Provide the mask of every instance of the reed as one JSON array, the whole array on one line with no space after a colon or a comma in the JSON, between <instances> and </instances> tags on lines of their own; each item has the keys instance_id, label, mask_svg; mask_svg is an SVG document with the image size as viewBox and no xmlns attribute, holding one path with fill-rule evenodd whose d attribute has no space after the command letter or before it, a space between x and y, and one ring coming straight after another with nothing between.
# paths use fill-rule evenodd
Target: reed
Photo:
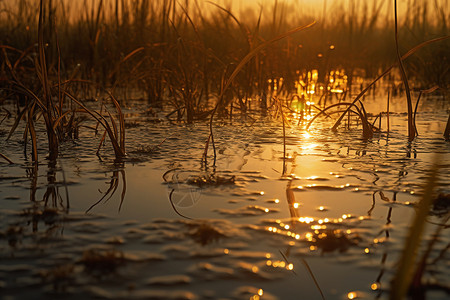
<instances>
[{"instance_id":1,"label":"reed","mask_svg":"<svg viewBox=\"0 0 450 300\"><path fill-rule=\"evenodd\" d=\"M450 113L449 116L446 126L446 127L444 131L444 136L445 140L449 141L450 139Z\"/></svg>"},{"instance_id":2,"label":"reed","mask_svg":"<svg viewBox=\"0 0 450 300\"><path fill-rule=\"evenodd\" d=\"M123 0L112 2L100 0L75 4L54 1L52 7L47 6L48 16L59 22L47 23L46 32L53 28L60 32L61 46L61 72L75 69L78 62L82 77L103 85L128 86L139 87L153 105L170 104L166 92L170 88L179 88L176 78L168 80L169 73L182 79L180 68L188 67L190 76L197 75L188 82L195 87L193 111L205 110L204 103L197 104L197 98L203 98L206 103L209 97L220 93L220 80L223 76L223 67L233 63L238 64L241 58L264 40L294 27L296 23L319 18L301 9L301 5L289 5L284 2L274 2L270 16L261 9L255 16L247 16L243 22L229 9L218 8L223 13L207 13L205 8L197 2L190 6L170 0L158 1L141 0L128 2ZM290 37L283 42L262 51L242 71L233 85L234 97L241 91L243 102L254 94L262 94L269 78L283 77L287 86L292 86L296 70L308 70L319 67L321 80L325 80L327 70L339 67L346 69L351 83L354 70L362 68L369 77L374 76L379 68L391 64L393 52L389 50L389 36L392 31L387 21L383 23L383 12L387 7L385 1L360 2L351 1L349 7L331 6L328 10L339 12L339 19L329 14L326 9L322 14L321 25L297 37ZM1 42L23 50L32 43L33 31L38 31L32 24L34 10L32 1L20 0L20 13L17 19L11 17L15 9L3 3L4 11L12 13L0 19L0 31L6 32ZM402 33L400 42L404 44L411 36L408 31L420 33L420 38L428 38L431 32L438 32L445 36L448 22L444 4L436 2L434 14L439 17L439 23L430 23L430 5L413 2L411 10L417 16L404 21L399 29ZM142 49L133 63L121 64L125 53L130 53L136 49ZM56 65L56 53L53 49L47 63ZM46 35L51 36L50 43L55 43L55 34ZM180 36L186 51L180 50ZM331 45L335 46L333 51L325 51ZM25 29L21 24L30 24ZM119 73L114 71L121 65ZM213 6L209 2L202 5ZM184 103L183 95L178 95ZM182 60L175 58L181 55Z\"/></svg>"},{"instance_id":3,"label":"reed","mask_svg":"<svg viewBox=\"0 0 450 300\"><path fill-rule=\"evenodd\" d=\"M25 153L29 136L31 143L32 160L38 162L38 144L35 123L42 117L44 122L48 141L48 157L50 161L55 161L59 153L59 144L69 138L77 138L80 123L82 118L78 117L80 110L72 104L82 108L82 112L88 113L104 127L113 145L114 150L117 160L125 157L125 131L123 114L119 103L111 93L106 91L113 104L118 116L118 121L109 111L107 116L109 120L97 112L88 108L69 91L71 84L81 82L73 79L62 81L61 52L57 31L54 32L57 60L56 74L52 73L53 67L48 67L46 43L44 34L45 28L52 27L45 23L44 15L48 14L44 2L40 1L39 9L37 53L33 60L33 46L23 51L9 46L1 46L5 59L5 64L11 78L6 80L12 94L25 99L25 107L21 110L18 103L18 113L15 121L9 132L8 139L12 136L22 119L26 119L25 129L23 134ZM32 61L36 78L30 78L23 75L20 71L22 67L28 60ZM10 56L17 53L18 57L14 62L10 62ZM137 50L128 55L122 62L127 60L137 52ZM50 78L56 76L56 81Z\"/></svg>"},{"instance_id":4,"label":"reed","mask_svg":"<svg viewBox=\"0 0 450 300\"><path fill-rule=\"evenodd\" d=\"M397 0L394 0L394 6L395 28L395 41L397 58L402 80L403 81L406 93L407 103L408 127L408 141L412 141L416 135L417 130L415 124L413 117L413 111L412 104L411 93L407 77L403 63L403 61L400 54L398 38L397 4Z\"/></svg>"},{"instance_id":5,"label":"reed","mask_svg":"<svg viewBox=\"0 0 450 300\"><path fill-rule=\"evenodd\" d=\"M135 1L86 1L79 3L51 2L38 6L33 1L20 0L16 7L5 2L1 2L0 27L0 41L5 59L0 65L0 90L15 90L18 98L27 99L27 110L19 109L28 122L26 136L33 138L34 120L42 114L48 133L49 157L58 157L58 144L66 138L78 134L80 107L68 94L78 99L94 98L100 86L114 93L120 93L126 99L130 90L138 90L152 106L177 112L177 119L189 123L216 115L220 117L231 117L230 110L238 108L243 116L247 116L249 99L261 99L263 110L268 111L268 101L272 101L268 86L276 79L283 78L282 92L290 93L299 77L315 69L319 70L318 86L325 88L323 104L331 94L326 92L331 75L330 70L344 69L348 77L348 90L344 91L342 101L352 96L353 77L357 71L369 78L378 78L355 98L342 115L347 114L376 83L391 70L401 46L411 48L397 63L404 62L404 71L411 75L409 79L410 89L420 85L422 90L437 84L442 92L448 89L442 64L426 57L448 58L448 29L449 19L445 5L437 0L433 8L424 2L413 1L408 5L409 13L394 27L389 25L393 15L385 1L360 2L350 0L348 8L335 4L324 8L321 17L303 10L302 6L274 0L269 14L265 7L241 17L229 8L221 7L214 3L139 0ZM123 157L125 153L120 131L120 111L115 109L116 115L101 117L92 111L105 129L105 135L114 140L114 149L116 157ZM320 25L296 35L288 34L275 43L272 38L313 19L319 19ZM392 36L397 36L397 51L392 51ZM410 127L413 128L413 113L408 104ZM47 13L37 20L35 8ZM38 77L30 76L30 60ZM80 78L96 83L89 85L74 80ZM39 43L37 49L32 45L37 35ZM208 145L214 145L214 138L211 133ZM388 70L379 77L377 73L381 69ZM333 129L337 128L343 118L339 118ZM439 41L434 47L422 47ZM432 68L438 70L435 75L429 73ZM423 68L424 61L433 63ZM57 104L47 100L58 98ZM418 46L410 45L415 40ZM86 106L80 110L86 113Z\"/></svg>"},{"instance_id":6,"label":"reed","mask_svg":"<svg viewBox=\"0 0 450 300\"><path fill-rule=\"evenodd\" d=\"M115 109L118 120L116 120L112 114L107 110L106 111L107 115L105 116L100 112L91 109L86 106L79 100L67 91L66 90L65 94L70 100L78 105L83 111L89 115L99 123L105 130L102 138L100 142L99 149L102 144L107 134L108 135L114 150L116 161L120 162L126 155L125 146L125 125L124 116L122 110L118 101L110 91L105 91L112 103ZM104 107L104 104L101 105ZM97 150L97 154L99 153Z\"/></svg>"}]
</instances>

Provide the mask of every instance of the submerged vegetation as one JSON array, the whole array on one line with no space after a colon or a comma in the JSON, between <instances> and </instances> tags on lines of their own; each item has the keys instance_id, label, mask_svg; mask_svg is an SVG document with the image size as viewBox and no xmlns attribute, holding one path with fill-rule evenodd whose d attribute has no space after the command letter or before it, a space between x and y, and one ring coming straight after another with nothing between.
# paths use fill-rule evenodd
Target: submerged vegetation
<instances>
[{"instance_id":1,"label":"submerged vegetation","mask_svg":"<svg viewBox=\"0 0 450 300\"><path fill-rule=\"evenodd\" d=\"M257 121L255 115L272 117L282 128L281 180L287 180L286 193L291 218L287 222L263 221L272 224L267 230L249 226L247 230L268 232L302 241L311 251L319 249L322 254L345 251L363 246L366 241L343 220L359 222L371 217L377 194L389 205L397 204L395 191L393 201L385 196L379 187L373 194L373 207L360 220L348 214L334 222L300 216L294 192L317 189L332 192L350 188L350 184L339 186L313 184L294 187L295 172L288 173L287 164L295 165L297 153L288 155L289 129L297 127L308 130L319 120L332 121L329 126L334 132L341 126L361 129L363 143L390 132L390 102L393 97L406 97L408 156L417 134L416 116L422 96L432 94L447 101L450 94L450 17L447 0L424 1L412 0L399 12L396 0L348 1L346 5L323 6L321 14L308 11L301 5L276 0L251 10L235 11L230 4L213 1L138 0L134 1L118 0L112 1L19 0L0 2L0 116L1 136L9 140L20 132L25 160L32 159L26 168L31 185L29 197L34 206L19 214L30 222L37 233L40 221L55 231L65 221L70 205L65 176L61 182L56 181L57 164L64 141L78 141L84 130L96 137L96 154L102 162L103 150L115 158L112 176L100 198L85 210L86 215L119 194L118 210L121 211L130 183L126 181L124 162L127 157L126 130L141 124L125 122L128 103L145 103L156 127L161 121L158 116L163 116L171 122L208 124L208 135L204 136L200 169L183 178L182 170L176 165L161 176L167 185L170 204L189 230L183 236L202 246L209 246L232 237L221 226L205 220L195 220L182 211L195 203L200 189L238 188L244 180L238 174L216 171L216 155L227 151L216 147L214 129L217 124L239 122L251 128ZM423 291L428 288L421 280L442 230L448 228L448 192L437 195L434 188L438 166L434 168L417 208L417 216L413 223L391 287L392 297L404 298L408 291ZM80 259L40 272L41 279L54 284L56 291L72 282L80 268L99 279L118 272L129 258L121 251L98 248L83 251ZM443 219L419 262L416 258L427 218L433 213ZM236 210L216 209L217 213L228 216L258 216L279 210L258 205L248 205ZM48 158L47 187L42 198L37 198L39 153L46 153ZM25 238L24 227L11 225L1 234L14 249ZM367 95L383 89L379 107L387 107L376 114L367 109L364 100ZM288 249L275 264L267 257L266 267L289 266L285 270L293 271ZM179 233L165 232L176 228L174 224L159 225L156 221L152 226L159 229L172 240L177 240ZM140 151L152 156L169 137L164 137L147 148L141 145ZM205 264L204 269L227 277L234 271ZM155 278L151 284L169 281L190 282L177 275L173 278ZM302 237L293 230L304 225L316 229ZM260 269L243 265L240 270L256 277ZM0 149L0 161L15 165L4 149ZM323 297L321 289L306 261L301 258ZM448 141L450 134L450 114L443 137ZM229 248L214 254L218 257L229 254ZM436 285L432 288L448 291L448 287ZM380 125L383 115L387 122L386 129ZM189 191L189 196L176 194L184 189ZM162 237L155 237L150 243L157 243ZM209 161L211 148L215 159ZM172 252L184 250L173 246ZM386 228L390 223L391 205ZM448 246L441 251L442 258Z\"/></svg>"}]
</instances>

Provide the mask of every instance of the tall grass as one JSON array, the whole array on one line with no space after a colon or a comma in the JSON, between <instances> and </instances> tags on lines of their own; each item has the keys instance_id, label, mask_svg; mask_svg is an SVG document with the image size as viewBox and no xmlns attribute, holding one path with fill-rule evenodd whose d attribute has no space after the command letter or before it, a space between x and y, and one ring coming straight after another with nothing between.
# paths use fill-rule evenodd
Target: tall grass
<instances>
[{"instance_id":1,"label":"tall grass","mask_svg":"<svg viewBox=\"0 0 450 300\"><path fill-rule=\"evenodd\" d=\"M0 41L5 59L0 62L0 97L5 98L16 97L21 116L27 118L26 136L34 136L34 120L42 111L48 134L49 156L54 159L58 154L58 142L75 130L72 125L76 121L80 104L73 99L95 99L99 87L119 93L127 100L130 91L138 91L151 105L176 112L177 119L192 123L212 115L231 116L232 109L247 113L249 100L259 100L264 110L272 100L268 89L278 78L283 80L280 92L290 93L301 76L318 69L317 93L324 89L324 103L330 95L327 91L332 69L344 69L349 83L343 97L354 97L354 78L357 74L376 79L381 69L389 72L396 60L404 64L411 90L417 87L424 90L438 84L441 93L449 90L448 71L440 61L449 61L450 42L446 40L420 50L413 47L448 35L449 13L444 0L436 0L432 7L425 1L411 1L397 26L393 26L392 7L388 1L349 1L348 8L336 3L318 13L307 11L302 5L279 1L264 5L254 11L238 12L219 6L215 1L204 1L144 0L50 1L38 5L32 0L0 2ZM121 113L119 101L112 100L118 117L112 115L100 116L94 112L89 113L105 128L106 135L113 141L116 156L123 157L125 153L119 126ZM290 34L275 43L270 42L291 29L315 21L320 25L294 35ZM415 49L416 54L406 61L407 54L399 60L396 53L403 53L405 49ZM365 93L360 93L346 110L351 110ZM370 126L366 126L366 136L370 136ZM95 85L85 85L84 80L92 81ZM10 93L11 90L20 90L20 95ZM375 79L365 92L377 83ZM39 76L30 76L29 69ZM396 39L399 45L393 48Z\"/></svg>"},{"instance_id":2,"label":"tall grass","mask_svg":"<svg viewBox=\"0 0 450 300\"><path fill-rule=\"evenodd\" d=\"M55 161L59 155L59 144L68 138L77 138L80 119L77 115L81 112L89 114L103 126L111 141L114 149L116 158L120 159L125 156L125 138L123 114L117 101L110 92L110 98L117 112L118 120L114 119L113 115L108 112L109 121L100 113L87 107L70 92L70 84L76 81L72 79L62 80L61 51L57 31L53 26L55 22L52 17L54 12L50 2L45 2L41 0L39 6L38 28L37 35L37 44L24 50L20 50L6 45L0 46L3 51L4 62L2 66L6 75L4 88L9 92L8 97L17 97L18 112L15 122L11 128L8 138L14 133L21 121L25 118L25 127L23 136L26 153L27 143L31 139L31 157L34 162L38 162L38 145L36 127L36 122L43 118L47 138L48 156L49 161ZM49 54L53 49L56 54L53 64L48 61ZM55 41L52 47L47 43L51 40ZM49 16L48 20L45 16Z\"/></svg>"},{"instance_id":3,"label":"tall grass","mask_svg":"<svg viewBox=\"0 0 450 300\"><path fill-rule=\"evenodd\" d=\"M397 2L398 1L394 0L394 10L395 26L394 24L395 32L395 41L397 58L402 80L405 87L407 102L408 127L408 138L411 142L416 135L417 129L416 131L415 123L413 117L413 110L412 105L411 92L403 61L400 54L398 38L398 31Z\"/></svg>"},{"instance_id":4,"label":"tall grass","mask_svg":"<svg viewBox=\"0 0 450 300\"><path fill-rule=\"evenodd\" d=\"M238 13L207 2L150 1L146 0L128 1L121 0L113 1L100 0L96 1L83 1L84 5L70 4L64 1L53 1L47 16L58 21L46 29L47 43L55 44L55 35L47 33L54 27L58 33L61 46L61 71L66 74L77 68L81 77L105 85L130 86L140 89L152 104L167 102L185 108L184 118L195 116L197 107L205 106L209 99L219 94L224 70L231 70L242 58L259 44L302 24L317 20L320 26L298 35L289 38L260 52L242 71L233 85L231 96L244 99L264 92L268 79L284 77L286 88L292 88L296 77L296 72L318 68L320 80L325 83L328 70L342 68L347 71L351 88L354 71L362 71L366 76L375 77L379 69L392 64L395 60L395 51L392 46L393 26L384 11L389 9L389 4L384 1L361 2L349 0L349 7L332 6L325 11L323 18L302 8L301 3L297 5L275 0L273 6L267 5L256 11L254 16L239 17ZM406 18L399 26L399 43L407 48L431 38L448 34L449 19L447 9L441 0L432 8L426 2L412 1L408 8L417 18ZM24 50L35 42L32 37L38 29L35 25L35 6L33 1L19 0L20 8L4 3L0 20L1 44ZM439 77L439 84L446 84L445 71L437 61L421 70L430 74L421 75L420 63L415 60L413 64L405 66L418 78ZM125 56L138 48L142 50L120 67L120 72L116 72L118 66ZM435 50L448 59L448 55L443 52L449 47L445 44L433 50L425 51L427 55ZM48 59L49 68L56 66L56 56L54 52ZM191 97L195 98L194 108L190 108ZM16 12L21 12L16 18L12 17Z\"/></svg>"}]
</instances>

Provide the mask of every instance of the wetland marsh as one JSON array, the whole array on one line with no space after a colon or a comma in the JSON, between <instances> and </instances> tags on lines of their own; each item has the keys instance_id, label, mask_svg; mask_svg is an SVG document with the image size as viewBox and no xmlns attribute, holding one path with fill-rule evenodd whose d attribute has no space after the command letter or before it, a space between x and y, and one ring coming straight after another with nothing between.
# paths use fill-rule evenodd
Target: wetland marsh
<instances>
[{"instance_id":1,"label":"wetland marsh","mask_svg":"<svg viewBox=\"0 0 450 300\"><path fill-rule=\"evenodd\" d=\"M391 1L372 1L373 7L353 3L355 10L341 8L346 21L335 21L324 5L322 17L304 14L297 19L288 13L288 2L278 1L263 8L273 13L270 18L261 13L245 20L221 3L200 4L142 0L138 1L96 1L77 16L66 1L21 1L16 15L12 4L4 1L0 20L2 57L0 75L0 293L4 299L392 299L399 288L393 282L404 283L411 299L447 299L449 294L448 228L450 191L449 95L447 1L435 1L433 24L427 2L411 1L407 11L421 18L403 20L399 27L404 47L396 60L393 21L383 26L380 18ZM397 60L403 61L411 88L407 87ZM198 8L209 4L215 13L206 13ZM404 260L412 266L412 271L401 270ZM405 37L414 32L413 42ZM390 45L384 37L391 34Z\"/></svg>"}]
</instances>

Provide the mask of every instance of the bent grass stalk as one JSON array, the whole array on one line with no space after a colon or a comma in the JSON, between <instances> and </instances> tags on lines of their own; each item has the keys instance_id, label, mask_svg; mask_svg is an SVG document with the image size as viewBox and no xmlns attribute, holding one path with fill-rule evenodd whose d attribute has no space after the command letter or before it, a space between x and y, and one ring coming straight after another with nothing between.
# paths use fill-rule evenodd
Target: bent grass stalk
<instances>
[{"instance_id":1,"label":"bent grass stalk","mask_svg":"<svg viewBox=\"0 0 450 300\"><path fill-rule=\"evenodd\" d=\"M23 116L27 115L27 120L24 135L25 148L28 134L29 132L32 144L32 161L38 162L37 149L37 142L34 122L36 114L40 112L44 119L48 140L49 159L52 161L58 157L58 151L61 134L64 134L63 121L70 112L62 112L63 97L67 96L74 102L81 106L84 110L92 115L105 129L109 136L114 149L117 160L125 157L125 130L123 114L118 102L111 93L107 92L112 100L119 117L118 124L119 122L120 134L115 120L112 115L108 112L110 123L99 113L88 109L65 89L61 90L62 83L61 82L60 64L58 62L58 81L57 85L59 106L57 108L53 103L50 80L49 81L43 33L44 22L43 17L45 11L43 1L41 0L40 5L38 31L38 58L34 60L34 65L38 80L42 89L42 97L40 97L23 83L21 81L16 74L16 69L19 63L25 56L26 51L20 51L12 47L2 46L3 51L5 55L5 62L13 78L8 82L15 87L15 93L20 93L29 97L32 101L19 113L17 118L11 129L7 139L9 139L17 127ZM6 54L6 49L22 52L19 58L12 66ZM73 125L74 115L74 111L72 111L72 117L69 126ZM36 105L39 110L35 111ZM57 44L59 54L59 43ZM132 52L128 57L136 52Z\"/></svg>"},{"instance_id":2,"label":"bent grass stalk","mask_svg":"<svg viewBox=\"0 0 450 300\"><path fill-rule=\"evenodd\" d=\"M110 118L110 122L100 113L94 110L88 108L80 101L68 92L64 91L65 95L78 105L87 113L93 117L105 130L105 134L107 133L110 140L112 144L116 159L120 161L122 159L126 156L125 147L125 129L124 118L123 113L120 106L118 102L112 94L108 90L107 92L115 107L119 118L119 126L118 128L116 122L111 114L107 112Z\"/></svg>"},{"instance_id":3,"label":"bent grass stalk","mask_svg":"<svg viewBox=\"0 0 450 300\"><path fill-rule=\"evenodd\" d=\"M395 45L398 62L398 64L400 71L402 80L404 84L406 94L407 102L408 126L408 140L411 141L415 138L417 131L414 120L413 115L411 93L406 73L400 53L399 48L398 35L397 12L397 0L394 0L394 4L395 36Z\"/></svg>"},{"instance_id":4,"label":"bent grass stalk","mask_svg":"<svg viewBox=\"0 0 450 300\"><path fill-rule=\"evenodd\" d=\"M25 128L24 137L26 137L29 130L32 143L32 157L33 161L37 162L37 144L36 135L34 127L34 121L35 107L37 106L42 113L46 124L47 132L55 133L55 135L49 142L49 152L51 161L57 158L59 144L57 146L58 139L55 129L60 127L63 120L70 112L64 112L59 116L47 112L51 111L55 111L52 104L46 104L45 99L42 99L27 87L14 75L15 79L10 82L16 87L16 91L30 97L33 101L20 112L11 128L7 140L11 137L24 115L28 112L27 124ZM73 102L77 104L87 113L97 120L100 125L104 128L112 143L116 158L119 160L126 156L125 147L125 130L124 117L120 105L111 92L107 91L106 92L112 101L118 115L118 121L107 111L110 122L100 113L94 110L89 109L79 100L65 89L60 92ZM51 98L46 102L52 102ZM62 85L69 83L65 82Z\"/></svg>"},{"instance_id":5,"label":"bent grass stalk","mask_svg":"<svg viewBox=\"0 0 450 300\"><path fill-rule=\"evenodd\" d=\"M0 157L7 161L9 164L14 164L12 160L11 160L6 156L4 154L0 153Z\"/></svg>"},{"instance_id":6,"label":"bent grass stalk","mask_svg":"<svg viewBox=\"0 0 450 300\"><path fill-rule=\"evenodd\" d=\"M321 288L320 287L320 286L312 271L312 270L307 262L304 258L301 258L301 261L307 270L313 281L320 294L322 299L325 300L325 297Z\"/></svg>"},{"instance_id":7,"label":"bent grass stalk","mask_svg":"<svg viewBox=\"0 0 450 300\"><path fill-rule=\"evenodd\" d=\"M434 86L434 87L424 90L420 90L416 103L414 110L413 117L413 122L415 125L417 111L419 102L423 94L429 94L433 92L439 88L439 86ZM414 126L416 135L418 135L417 127L415 127Z\"/></svg>"},{"instance_id":8,"label":"bent grass stalk","mask_svg":"<svg viewBox=\"0 0 450 300\"><path fill-rule=\"evenodd\" d=\"M353 102L341 102L330 105L317 113L310 121L306 127L306 131L314 121L320 116L324 114L328 117L327 111L335 107L342 106L347 106L347 108L342 115L348 114L352 112L359 116L363 126L363 139L369 139L373 137L373 126L369 122L362 102L360 102L362 108L360 108ZM352 107L356 109L356 111L351 110ZM339 113L338 111L334 113Z\"/></svg>"},{"instance_id":9,"label":"bent grass stalk","mask_svg":"<svg viewBox=\"0 0 450 300\"><path fill-rule=\"evenodd\" d=\"M202 159L206 164L209 142L209 141L213 144L214 164L215 165L217 156L215 148L213 130L213 121L216 113L220 105L223 105L224 94L230 86L233 81L237 75L248 62L262 50L273 44L278 41L295 33L302 30L312 27L316 23L315 21L305 25L295 28L261 44L247 54L239 63L228 78L222 83L220 93L218 97L218 100L211 114L209 125L210 132L209 136L208 141L205 146L204 154Z\"/></svg>"}]
</instances>

